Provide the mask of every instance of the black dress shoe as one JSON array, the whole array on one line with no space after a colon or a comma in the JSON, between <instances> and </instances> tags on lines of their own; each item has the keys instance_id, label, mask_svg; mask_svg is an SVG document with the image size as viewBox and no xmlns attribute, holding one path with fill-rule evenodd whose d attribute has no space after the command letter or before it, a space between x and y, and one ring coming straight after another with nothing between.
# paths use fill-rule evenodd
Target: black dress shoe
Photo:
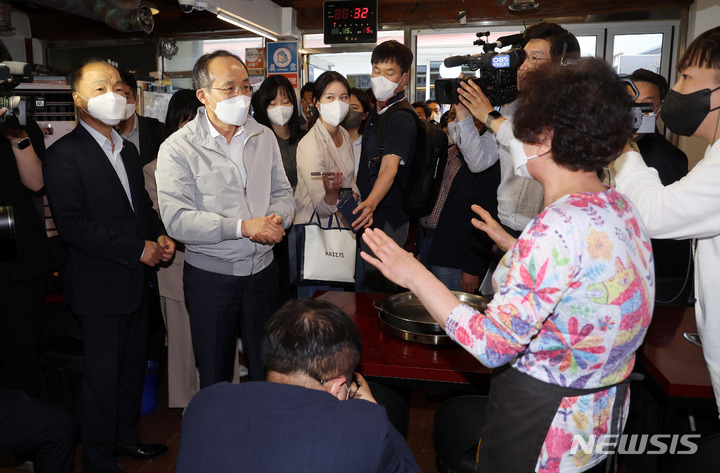
<instances>
[{"instance_id":1,"label":"black dress shoe","mask_svg":"<svg viewBox=\"0 0 720 473\"><path fill-rule=\"evenodd\" d=\"M115 449L115 457L130 458L141 460L146 460L159 457L167 453L168 447L162 444L140 444L136 445L117 446Z\"/></svg>"}]
</instances>

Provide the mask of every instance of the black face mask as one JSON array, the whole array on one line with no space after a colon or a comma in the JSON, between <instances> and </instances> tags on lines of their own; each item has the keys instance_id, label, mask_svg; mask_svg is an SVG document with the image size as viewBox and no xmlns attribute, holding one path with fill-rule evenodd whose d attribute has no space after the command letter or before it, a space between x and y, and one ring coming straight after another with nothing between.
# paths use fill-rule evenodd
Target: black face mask
<instances>
[{"instance_id":1,"label":"black face mask","mask_svg":"<svg viewBox=\"0 0 720 473\"><path fill-rule=\"evenodd\" d=\"M345 118L341 124L342 127L346 129L351 129L358 128L361 122L362 122L362 118L363 112L353 110L349 110Z\"/></svg>"},{"instance_id":2,"label":"black face mask","mask_svg":"<svg viewBox=\"0 0 720 473\"><path fill-rule=\"evenodd\" d=\"M720 106L711 110L711 94L720 89L720 87L713 89L704 89L688 94L682 94L673 90L669 91L662 104L660 112L663 121L668 128L675 134L686 136L692 136L702 123L709 112L720 109Z\"/></svg>"}]
</instances>

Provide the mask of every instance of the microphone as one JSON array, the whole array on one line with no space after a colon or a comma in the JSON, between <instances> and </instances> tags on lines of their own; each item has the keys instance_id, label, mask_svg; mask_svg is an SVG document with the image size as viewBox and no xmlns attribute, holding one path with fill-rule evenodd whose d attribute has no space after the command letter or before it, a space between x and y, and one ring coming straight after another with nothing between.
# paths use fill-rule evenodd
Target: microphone
<instances>
[{"instance_id":1,"label":"microphone","mask_svg":"<svg viewBox=\"0 0 720 473\"><path fill-rule=\"evenodd\" d=\"M487 51L493 50L497 48L502 48L514 44L522 43L523 39L523 33L517 33L519 34L510 35L498 38L494 43L488 43L484 46L484 50Z\"/></svg>"},{"instance_id":2,"label":"microphone","mask_svg":"<svg viewBox=\"0 0 720 473\"><path fill-rule=\"evenodd\" d=\"M467 62L468 60L473 58L475 56L466 55L464 56L452 56L444 59L444 66L449 68L454 67L460 66Z\"/></svg>"}]
</instances>

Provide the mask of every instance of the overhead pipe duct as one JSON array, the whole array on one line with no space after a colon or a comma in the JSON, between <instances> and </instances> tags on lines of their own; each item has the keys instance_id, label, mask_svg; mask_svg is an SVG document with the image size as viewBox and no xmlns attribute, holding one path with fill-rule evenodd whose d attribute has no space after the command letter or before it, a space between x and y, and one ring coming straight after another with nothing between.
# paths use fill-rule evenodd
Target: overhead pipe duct
<instances>
[{"instance_id":1,"label":"overhead pipe duct","mask_svg":"<svg viewBox=\"0 0 720 473\"><path fill-rule=\"evenodd\" d=\"M149 4L141 0L32 0L32 3L105 22L109 26L117 31L126 32L142 31L149 34L154 28L153 10Z\"/></svg>"}]
</instances>

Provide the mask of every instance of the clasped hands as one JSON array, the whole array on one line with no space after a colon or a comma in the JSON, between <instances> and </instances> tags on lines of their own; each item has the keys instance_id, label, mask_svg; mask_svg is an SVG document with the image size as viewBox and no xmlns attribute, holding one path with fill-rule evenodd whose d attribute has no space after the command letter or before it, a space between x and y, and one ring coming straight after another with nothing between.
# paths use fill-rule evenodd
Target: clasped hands
<instances>
[{"instance_id":1,"label":"clasped hands","mask_svg":"<svg viewBox=\"0 0 720 473\"><path fill-rule=\"evenodd\" d=\"M171 260L175 252L175 242L169 237L165 235L161 235L156 242L147 240L145 242L145 248L140 260L143 263L151 267L155 266L161 262L167 262Z\"/></svg>"},{"instance_id":2,"label":"clasped hands","mask_svg":"<svg viewBox=\"0 0 720 473\"><path fill-rule=\"evenodd\" d=\"M284 219L280 216L273 213L267 216L242 221L242 235L254 242L267 245L271 245L280 242L285 234L282 224Z\"/></svg>"}]
</instances>

